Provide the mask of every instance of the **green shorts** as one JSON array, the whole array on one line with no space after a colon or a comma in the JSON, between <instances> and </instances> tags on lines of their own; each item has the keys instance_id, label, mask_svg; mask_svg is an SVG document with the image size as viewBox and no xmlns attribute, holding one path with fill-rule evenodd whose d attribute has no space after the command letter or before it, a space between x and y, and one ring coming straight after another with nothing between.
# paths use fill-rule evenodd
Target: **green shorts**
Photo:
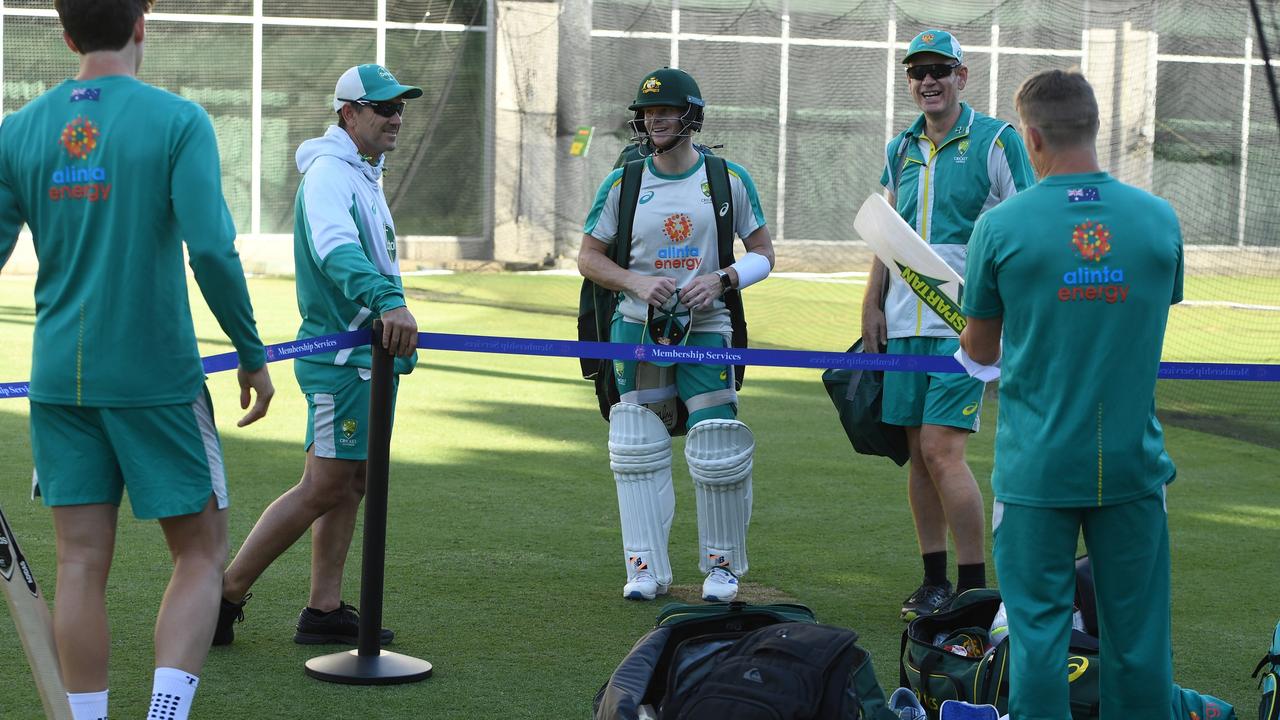
<instances>
[{"instance_id":1,"label":"green shorts","mask_svg":"<svg viewBox=\"0 0 1280 720\"><path fill-rule=\"evenodd\" d=\"M221 510L228 506L227 488L220 444L207 389L202 388L194 403L132 408L106 408L30 403L30 426L38 489L47 507L92 504L119 504L127 486L133 513L139 519L165 518L202 512L212 494Z\"/></svg>"},{"instance_id":2,"label":"green shorts","mask_svg":"<svg viewBox=\"0 0 1280 720\"><path fill-rule=\"evenodd\" d=\"M923 373L885 372L884 377L882 403L882 421L888 424L910 427L918 427L925 424L954 427L978 432L982 401L985 384L963 373ZM951 356L959 349L959 340L955 338L909 337L888 339L887 354Z\"/></svg>"},{"instance_id":3,"label":"green shorts","mask_svg":"<svg viewBox=\"0 0 1280 720\"><path fill-rule=\"evenodd\" d=\"M654 407L678 396L689 411L688 427L707 419L736 419L737 403L733 366L684 363L662 368L650 365L641 372L637 380L638 361L615 360L613 365L616 384L622 401ZM619 314L615 314L612 324L610 341L631 344L641 344L644 331L644 325L627 321ZM730 344L725 335L711 332L694 332L689 334L687 345L696 347L725 348Z\"/></svg>"},{"instance_id":4,"label":"green shorts","mask_svg":"<svg viewBox=\"0 0 1280 720\"><path fill-rule=\"evenodd\" d=\"M367 456L371 381L362 378L359 368L333 367L320 372L329 377L324 391L305 393L308 406L306 434L304 449L313 449L316 457L363 461ZM308 387L319 390L315 385L317 373L314 368L308 368ZM394 417L395 394L399 379L397 375L393 382L392 412Z\"/></svg>"}]
</instances>

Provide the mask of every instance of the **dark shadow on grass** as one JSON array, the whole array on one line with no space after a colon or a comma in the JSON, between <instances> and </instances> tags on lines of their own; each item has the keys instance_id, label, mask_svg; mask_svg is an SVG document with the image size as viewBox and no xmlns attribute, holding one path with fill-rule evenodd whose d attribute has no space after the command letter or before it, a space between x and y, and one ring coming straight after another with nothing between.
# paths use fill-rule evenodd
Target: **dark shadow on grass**
<instances>
[{"instance_id":1,"label":"dark shadow on grass","mask_svg":"<svg viewBox=\"0 0 1280 720\"><path fill-rule=\"evenodd\" d=\"M408 298L419 301L493 308L512 311L532 313L551 316L576 318L578 314L577 310L559 305L538 305L530 303L515 302L511 300L494 300L472 297L459 292L445 292L420 288L406 287L404 292Z\"/></svg>"}]
</instances>

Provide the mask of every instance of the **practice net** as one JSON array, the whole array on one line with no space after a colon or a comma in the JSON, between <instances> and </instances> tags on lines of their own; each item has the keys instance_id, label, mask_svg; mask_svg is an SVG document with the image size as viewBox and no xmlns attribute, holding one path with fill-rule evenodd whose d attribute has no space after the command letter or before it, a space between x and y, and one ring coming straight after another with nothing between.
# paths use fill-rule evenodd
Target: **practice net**
<instances>
[{"instance_id":1,"label":"practice net","mask_svg":"<svg viewBox=\"0 0 1280 720\"><path fill-rule=\"evenodd\" d=\"M328 102L334 80L347 66L380 58L405 81L425 88L389 168L386 187L400 235L409 239L403 262L466 268L487 260L571 268L590 200L628 138L626 107L644 73L667 64L694 74L709 104L702 141L752 171L784 271L814 274L775 301L746 300L751 319L795 316L806 299L817 299L794 333L761 339L774 347L834 350L828 334L803 329L835 325L849 342L858 333L857 310L870 255L851 227L856 208L878 185L886 141L918 116L899 64L907 42L924 27L945 27L961 41L971 73L963 98L976 109L1016 123L1013 94L1024 77L1043 68L1080 66L1097 90L1103 119L1099 142L1102 165L1118 177L1169 199L1179 213L1186 242L1186 302L1172 311L1165 360L1280 364L1280 130L1264 57L1280 38L1275 0L1233 0L1030 0L937 2L873 0L414 0L261 0L192 0L160 0L151 19L142 78L198 101L209 110L219 137L226 193L237 225L248 240L290 234L297 181L293 150L332 120ZM1165 381L1157 392L1162 419L1273 446L1280 445L1280 383ZM3 112L10 113L75 71L47 0L7 0L3 5ZM580 128L595 131L585 156L568 152ZM1089 383L1087 344L1082 346L1080 383Z\"/></svg>"}]
</instances>

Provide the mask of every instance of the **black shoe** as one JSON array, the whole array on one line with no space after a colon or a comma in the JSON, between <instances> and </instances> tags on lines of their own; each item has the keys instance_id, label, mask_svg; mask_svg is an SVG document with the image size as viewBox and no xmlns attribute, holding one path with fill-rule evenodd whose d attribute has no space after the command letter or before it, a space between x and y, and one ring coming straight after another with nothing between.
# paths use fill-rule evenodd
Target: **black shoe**
<instances>
[{"instance_id":1,"label":"black shoe","mask_svg":"<svg viewBox=\"0 0 1280 720\"><path fill-rule=\"evenodd\" d=\"M935 585L923 584L918 588L904 601L901 612L903 621L910 621L922 615L928 615L938 610L955 596L950 581L942 585Z\"/></svg>"},{"instance_id":2,"label":"black shoe","mask_svg":"<svg viewBox=\"0 0 1280 720\"><path fill-rule=\"evenodd\" d=\"M211 646L223 646L231 644L234 639L234 624L243 621L244 617L243 609L248 600L252 597L252 593L247 593L238 604L221 598L219 614Z\"/></svg>"},{"instance_id":3,"label":"black shoe","mask_svg":"<svg viewBox=\"0 0 1280 720\"><path fill-rule=\"evenodd\" d=\"M294 638L295 643L307 645L317 644L341 643L353 645L358 644L359 614L355 607L341 601L339 609L328 612L321 612L308 607L303 609L300 613ZM380 635L380 645L389 645L394 637L393 631L382 627Z\"/></svg>"}]
</instances>

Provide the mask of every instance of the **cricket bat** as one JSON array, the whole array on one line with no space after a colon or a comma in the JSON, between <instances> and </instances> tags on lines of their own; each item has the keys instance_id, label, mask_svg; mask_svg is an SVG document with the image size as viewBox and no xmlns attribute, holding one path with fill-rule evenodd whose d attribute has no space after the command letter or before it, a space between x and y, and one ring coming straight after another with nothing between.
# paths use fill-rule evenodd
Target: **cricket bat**
<instances>
[{"instance_id":1,"label":"cricket bat","mask_svg":"<svg viewBox=\"0 0 1280 720\"><path fill-rule=\"evenodd\" d=\"M35 679L46 717L52 720L71 720L72 716L66 693L61 680L57 652L54 640L51 615L44 597L17 542L7 518L0 511L0 583L3 587L6 600Z\"/></svg>"},{"instance_id":2,"label":"cricket bat","mask_svg":"<svg viewBox=\"0 0 1280 720\"><path fill-rule=\"evenodd\" d=\"M958 334L964 329L966 322L961 310L963 283L961 278L914 230L880 194L873 194L861 205L854 222L854 228L887 268L899 274L909 287L923 302Z\"/></svg>"}]
</instances>

